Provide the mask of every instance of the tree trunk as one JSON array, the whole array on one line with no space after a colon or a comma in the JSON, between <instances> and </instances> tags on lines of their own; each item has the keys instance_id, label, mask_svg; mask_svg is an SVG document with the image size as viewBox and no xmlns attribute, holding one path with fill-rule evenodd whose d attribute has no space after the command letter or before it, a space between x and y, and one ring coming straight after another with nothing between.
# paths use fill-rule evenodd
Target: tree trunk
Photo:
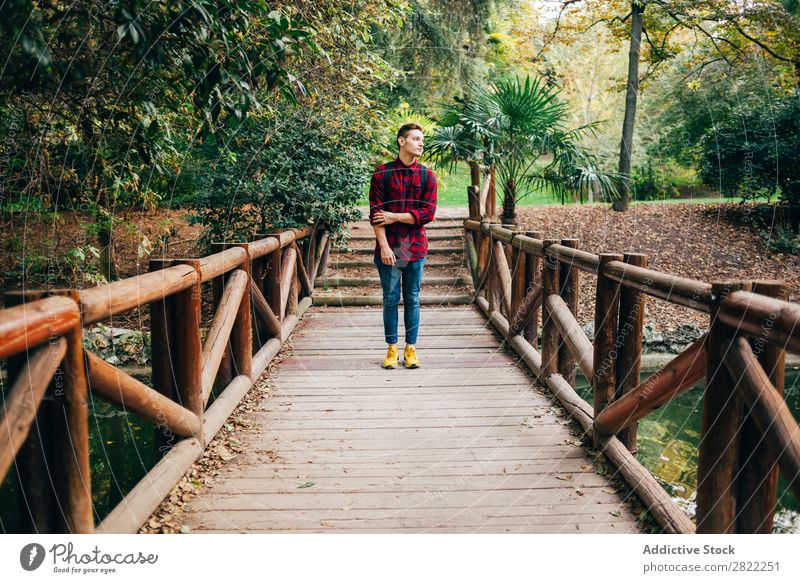
<instances>
[{"instance_id":1,"label":"tree trunk","mask_svg":"<svg viewBox=\"0 0 800 583\"><path fill-rule=\"evenodd\" d=\"M619 193L619 198L615 200L612 206L615 211L625 211L629 208L630 196L630 180L633 138L639 83L638 76L641 38L642 34L642 15L644 11L644 5L639 5L635 0L631 5L631 30L628 74L626 90L626 103L622 134L618 172L620 176Z\"/></svg>"},{"instance_id":2,"label":"tree trunk","mask_svg":"<svg viewBox=\"0 0 800 583\"><path fill-rule=\"evenodd\" d=\"M113 236L111 228L101 228L97 235L100 246L100 266L102 275L110 282L116 280L116 261L113 244Z\"/></svg>"},{"instance_id":3,"label":"tree trunk","mask_svg":"<svg viewBox=\"0 0 800 583\"><path fill-rule=\"evenodd\" d=\"M475 161L469 162L471 178L471 185L479 190L481 187L481 172L479 164Z\"/></svg>"},{"instance_id":4,"label":"tree trunk","mask_svg":"<svg viewBox=\"0 0 800 583\"><path fill-rule=\"evenodd\" d=\"M503 186L503 218L502 220L503 224L510 224L517 225L515 208L516 204L515 198L516 192L515 184L513 180L508 180Z\"/></svg>"}]
</instances>

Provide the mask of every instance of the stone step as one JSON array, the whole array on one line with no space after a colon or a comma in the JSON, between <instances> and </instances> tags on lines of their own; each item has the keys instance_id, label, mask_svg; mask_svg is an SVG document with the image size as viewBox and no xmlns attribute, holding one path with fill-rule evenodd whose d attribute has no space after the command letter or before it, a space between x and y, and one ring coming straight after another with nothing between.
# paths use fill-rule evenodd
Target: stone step
<instances>
[{"instance_id":1,"label":"stone step","mask_svg":"<svg viewBox=\"0 0 800 583\"><path fill-rule=\"evenodd\" d=\"M440 224L436 223L430 223L425 226L426 231L431 230L453 230L458 229L463 231L463 225L461 221L455 221L451 224L447 223ZM350 229L363 230L372 230L372 226L367 222L362 223L358 223L350 225Z\"/></svg>"},{"instance_id":2,"label":"stone step","mask_svg":"<svg viewBox=\"0 0 800 583\"><path fill-rule=\"evenodd\" d=\"M463 253L463 247L429 247L427 251L428 254L440 254ZM351 248L347 250L334 250L338 253L368 253L370 254L374 253L374 247L364 248L357 247L355 248Z\"/></svg>"},{"instance_id":3,"label":"stone step","mask_svg":"<svg viewBox=\"0 0 800 583\"><path fill-rule=\"evenodd\" d=\"M337 269L357 267L375 267L373 261L336 261L336 258L332 256L328 264L328 269ZM465 266L464 261L427 262L426 260L425 269L436 268L451 268Z\"/></svg>"},{"instance_id":4,"label":"stone step","mask_svg":"<svg viewBox=\"0 0 800 583\"><path fill-rule=\"evenodd\" d=\"M332 294L320 294L315 292L312 296L312 305L343 306L378 306L383 305L383 295L352 296ZM455 304L462 305L472 303L472 296L465 294L455 294L435 295L422 293L420 296L420 301L421 305L434 305ZM400 305L404 304L401 298Z\"/></svg>"},{"instance_id":5,"label":"stone step","mask_svg":"<svg viewBox=\"0 0 800 583\"><path fill-rule=\"evenodd\" d=\"M315 287L322 287L326 285L330 287L373 286L380 286L380 279L376 277L372 278L359 278L335 277L331 277L317 278L314 283ZM464 277L423 277L422 282L422 286L441 285L467 285L471 284L471 279Z\"/></svg>"},{"instance_id":6,"label":"stone step","mask_svg":"<svg viewBox=\"0 0 800 583\"><path fill-rule=\"evenodd\" d=\"M432 235L430 233L427 237L428 241L460 240L464 239L463 238L463 234L441 235L436 234ZM350 239L352 241L375 241L376 237L374 235L361 235L351 236Z\"/></svg>"}]
</instances>

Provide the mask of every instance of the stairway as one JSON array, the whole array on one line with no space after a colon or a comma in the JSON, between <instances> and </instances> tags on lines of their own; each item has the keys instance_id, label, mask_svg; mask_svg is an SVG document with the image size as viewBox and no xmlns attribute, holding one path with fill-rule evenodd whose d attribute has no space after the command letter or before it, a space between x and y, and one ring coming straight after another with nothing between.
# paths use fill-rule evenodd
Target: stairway
<instances>
[{"instance_id":1,"label":"stairway","mask_svg":"<svg viewBox=\"0 0 800 583\"><path fill-rule=\"evenodd\" d=\"M375 306L383 304L381 285L373 259L375 236L369 220L365 218L349 225L350 238L346 248L332 248L325 276L315 280L314 304L333 306ZM457 211L449 212L445 209L439 209L435 220L425 226L428 237L428 254L424 270L420 300L422 305L468 304L472 301L470 273L465 260L463 225L466 213Z\"/></svg>"}]
</instances>

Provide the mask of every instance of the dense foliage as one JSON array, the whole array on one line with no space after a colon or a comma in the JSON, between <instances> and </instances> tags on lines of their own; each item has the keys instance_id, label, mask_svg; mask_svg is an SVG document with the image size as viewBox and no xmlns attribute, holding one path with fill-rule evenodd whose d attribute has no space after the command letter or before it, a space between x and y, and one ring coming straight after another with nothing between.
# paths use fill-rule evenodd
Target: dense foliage
<instances>
[{"instance_id":1,"label":"dense foliage","mask_svg":"<svg viewBox=\"0 0 800 583\"><path fill-rule=\"evenodd\" d=\"M357 218L355 204L361 194L361 185L370 178L369 149L372 136L366 121L352 116L341 116L341 112L312 110L294 108L283 112L281 116L255 116L225 145L210 145L203 148L208 158L216 160L211 166L193 168L190 175L195 182L193 190L200 194L192 204L194 220L205 224L205 242L245 240L252 235L316 222L335 233L342 231L346 223Z\"/></svg>"},{"instance_id":2,"label":"dense foliage","mask_svg":"<svg viewBox=\"0 0 800 583\"><path fill-rule=\"evenodd\" d=\"M460 162L477 163L486 169L495 168L497 182L502 189L504 223L516 223L516 203L534 190L550 192L562 198L577 199L588 189L610 196L615 192L611 177L599 170L593 155L580 145L580 137L595 130L592 125L568 128L566 124L569 106L558 98L558 90L538 79L514 77L494 84L489 89L475 88L471 97L462 103L451 106L431 140L430 156L437 162L447 164Z\"/></svg>"},{"instance_id":3,"label":"dense foliage","mask_svg":"<svg viewBox=\"0 0 800 583\"><path fill-rule=\"evenodd\" d=\"M74 1L69 3L8 0L0 4L0 60L0 213L33 213L57 226L61 213L80 211L80 225L91 242L49 256L14 240L7 245L25 250L22 280L57 263L52 279L63 281L84 268L83 284L115 277L115 233L136 228L124 218L130 209L186 208L205 229L203 241L246 237L258 230L323 222L335 232L348 219L372 166L394 155L394 131L403 122L415 120L439 140L439 154L458 142L452 158L496 167L506 220L513 221L515 204L530 192L550 191L568 202L615 192L610 180L620 148L625 97L632 6L643 7L642 62L629 182L637 200L677 196L677 185L717 189L728 195L800 207L797 180L797 87L800 80L800 3L794 0L567 0L552 2L492 0L276 0ZM548 101L529 100L509 79L540 79L541 95L558 95L559 108L551 109ZM141 257L159 247L142 235Z\"/></svg>"},{"instance_id":4,"label":"dense foliage","mask_svg":"<svg viewBox=\"0 0 800 583\"><path fill-rule=\"evenodd\" d=\"M772 196L793 206L800 207L800 99L795 95L778 101L761 103L756 106L735 108L724 118L716 122L712 130L706 132L700 142L700 174L706 183L716 185L723 193L740 195L744 199Z\"/></svg>"},{"instance_id":5,"label":"dense foliage","mask_svg":"<svg viewBox=\"0 0 800 583\"><path fill-rule=\"evenodd\" d=\"M207 228L206 241L235 223L243 227L250 219L232 215L243 207L230 201L248 199L270 210L257 221L279 227L321 218L336 229L348 214L358 184L342 185L364 179L364 160L371 146L364 122L375 124L373 91L396 80L400 73L376 51L371 37L375 30L400 27L409 6L402 0L323 1L293 0L268 4L262 0L219 2L210 0L165 2L76 0L68 5L19 0L0 3L0 57L5 64L0 79L0 212L36 212L39 218L59 222L60 213L78 211L93 242L74 251L84 257L87 266L99 260L100 268L73 283L92 283L115 277L115 232L135 227L123 219L128 209L154 210L160 206L202 206L209 213L197 213ZM314 153L292 165L290 188L280 184L286 177L287 158L318 136L318 148L331 148L329 154ZM26 261L37 256L35 240L26 250L23 278L47 270L46 261ZM60 265L49 273L63 274L64 249L38 255ZM139 249L147 255L154 248L144 235ZM346 128L345 120L362 120L358 128ZM231 218L221 226L213 224L216 216ZM269 138L275 146L257 150ZM207 205L220 203L213 213Z\"/></svg>"}]
</instances>

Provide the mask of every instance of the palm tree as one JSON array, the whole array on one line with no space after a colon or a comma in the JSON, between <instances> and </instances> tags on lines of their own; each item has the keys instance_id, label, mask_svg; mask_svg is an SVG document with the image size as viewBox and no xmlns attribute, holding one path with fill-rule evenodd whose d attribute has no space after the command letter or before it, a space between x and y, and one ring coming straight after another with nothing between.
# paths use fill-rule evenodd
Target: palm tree
<instances>
[{"instance_id":1,"label":"palm tree","mask_svg":"<svg viewBox=\"0 0 800 583\"><path fill-rule=\"evenodd\" d=\"M613 197L616 191L612 176L599 170L592 155L579 144L582 137L597 132L596 124L591 124L568 130L564 128L568 113L567 105L557 99L558 90L536 79L516 77L485 88L473 87L473 95L469 100L449 107L429 141L428 157L438 164L452 166L461 162L480 163L485 172L494 167L497 179L502 188L504 223L516 224L516 203L535 191L543 190L563 198L572 197L590 187Z\"/></svg>"}]
</instances>

